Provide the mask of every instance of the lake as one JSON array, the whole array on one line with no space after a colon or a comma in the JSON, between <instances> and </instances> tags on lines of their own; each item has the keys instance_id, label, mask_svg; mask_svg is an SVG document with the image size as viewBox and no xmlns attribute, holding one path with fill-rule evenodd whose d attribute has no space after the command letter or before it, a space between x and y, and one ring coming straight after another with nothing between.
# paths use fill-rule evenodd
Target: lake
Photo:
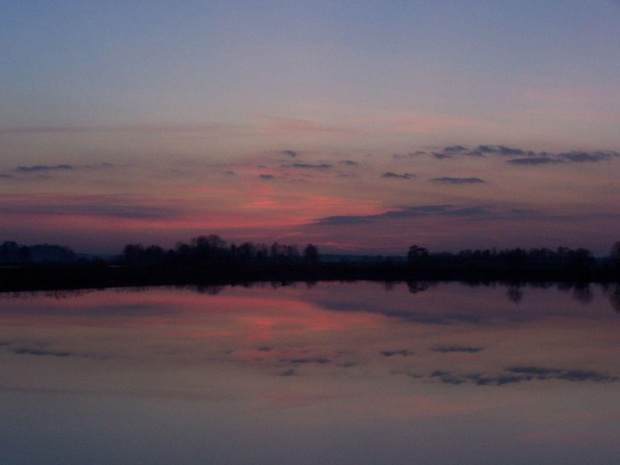
<instances>
[{"instance_id":1,"label":"lake","mask_svg":"<svg viewBox=\"0 0 620 465\"><path fill-rule=\"evenodd\" d=\"M0 297L0 409L0 454L2 464L308 464L504 464L553 465L616 464L620 453L620 290L614 285L579 288L556 284L544 286L470 286L458 283L324 283L281 286L266 284L248 287L116 289L54 293L4 294Z\"/></svg>"}]
</instances>

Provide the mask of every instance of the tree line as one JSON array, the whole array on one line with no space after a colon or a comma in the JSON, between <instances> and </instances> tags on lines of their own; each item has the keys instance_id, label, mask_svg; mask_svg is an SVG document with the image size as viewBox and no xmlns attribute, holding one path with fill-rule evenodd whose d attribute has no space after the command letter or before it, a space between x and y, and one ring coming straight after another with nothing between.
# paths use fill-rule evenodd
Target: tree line
<instances>
[{"instance_id":1,"label":"tree line","mask_svg":"<svg viewBox=\"0 0 620 465\"><path fill-rule=\"evenodd\" d=\"M29 246L21 245L13 241L5 241L0 246L0 263L7 264L49 263L74 263L78 261L78 255L68 247L48 244L40 244Z\"/></svg>"},{"instance_id":2,"label":"tree line","mask_svg":"<svg viewBox=\"0 0 620 465\"><path fill-rule=\"evenodd\" d=\"M598 261L589 249L581 248L572 249L567 247L559 247L554 250L547 248L533 248L529 249L515 248L500 250L495 249L471 250L464 250L457 253L430 253L426 248L416 245L410 247L407 254L407 262L410 267L423 269L431 267L436 268L488 269L501 271L516 270L568 270L585 271L601 266L609 266L620 267L620 242L616 242L612 248L608 257Z\"/></svg>"},{"instance_id":3,"label":"tree line","mask_svg":"<svg viewBox=\"0 0 620 465\"><path fill-rule=\"evenodd\" d=\"M317 245L308 244L300 251L297 245L286 245L275 242L270 245L248 242L239 244L229 243L217 235L202 235L193 238L188 242L178 242L174 248L166 249L158 245L127 244L119 255L105 260L109 264L127 266L177 265L265 265L306 264L317 265L322 261ZM455 253L445 252L430 252L427 248L414 244L406 252L406 263L409 268L417 269L434 268L456 268L510 270L560 270L569 268L583 270L598 266L602 262L609 266L620 267L620 240L612 246L608 257L597 260L589 249L581 248L573 249L561 246L554 250L549 248L467 249ZM0 263L12 265L35 263L73 263L88 261L80 257L69 247L51 244L21 245L13 241L5 241L0 246ZM387 257L381 264L398 266L398 261ZM347 263L356 262L348 258Z\"/></svg>"},{"instance_id":4,"label":"tree line","mask_svg":"<svg viewBox=\"0 0 620 465\"><path fill-rule=\"evenodd\" d=\"M614 244L608 257L596 259L588 249L561 247L554 250L546 248L464 250L456 253L434 252L415 244L409 247L405 257L389 257L379 260L349 259L343 260L323 260L316 245L309 244L300 250L296 245L286 245L275 242L269 245L246 242L240 244L228 243L217 235L199 236L168 249L155 245L127 244L119 255L105 259L80 257L67 247L44 244L25 247L9 240L0 245L0 290L67 289L130 286L173 285L191 285L206 286L256 282L339 281L368 280L390 282L403 281L407 282L460 281L483 283L495 281L513 283L527 282L620 283L620 242Z\"/></svg>"},{"instance_id":5,"label":"tree line","mask_svg":"<svg viewBox=\"0 0 620 465\"><path fill-rule=\"evenodd\" d=\"M239 245L233 243L229 244L217 235L194 237L189 243L179 242L175 248L166 250L156 245L144 246L140 244L129 244L125 246L118 260L119 264L130 266L146 266L159 264L199 266L204 265L235 265L239 266L258 265L317 264L320 260L319 250L314 244L309 244L300 252L296 245L285 245L275 242L269 246L264 244L256 244L249 242L245 242Z\"/></svg>"}]
</instances>

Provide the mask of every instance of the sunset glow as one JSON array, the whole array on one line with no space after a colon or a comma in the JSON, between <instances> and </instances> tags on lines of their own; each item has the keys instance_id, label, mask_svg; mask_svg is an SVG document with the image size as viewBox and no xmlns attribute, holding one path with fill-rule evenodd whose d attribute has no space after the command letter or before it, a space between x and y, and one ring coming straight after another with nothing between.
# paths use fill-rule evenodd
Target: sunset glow
<instances>
[{"instance_id":1,"label":"sunset glow","mask_svg":"<svg viewBox=\"0 0 620 465\"><path fill-rule=\"evenodd\" d=\"M585 247L602 257L619 238L620 166L620 5L617 1L481 2L266 1L251 5L245 2L189 1L179 5L156 0L111 4L104 2L8 2L1 14L3 65L0 125L0 230L4 239L24 243L58 243L86 253L118 254L126 243L153 243L168 247L201 234L217 234L230 242L316 243L322 252L402 254L414 242L435 251L495 247Z\"/></svg>"}]
</instances>

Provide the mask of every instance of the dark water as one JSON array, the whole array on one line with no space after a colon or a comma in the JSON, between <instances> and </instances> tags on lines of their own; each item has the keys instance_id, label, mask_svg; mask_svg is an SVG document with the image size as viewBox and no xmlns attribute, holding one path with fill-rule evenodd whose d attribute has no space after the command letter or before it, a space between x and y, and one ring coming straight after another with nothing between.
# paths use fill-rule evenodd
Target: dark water
<instances>
[{"instance_id":1,"label":"dark water","mask_svg":"<svg viewBox=\"0 0 620 465\"><path fill-rule=\"evenodd\" d=\"M620 455L620 294L616 288L539 288L473 287L457 284L398 284L389 289L377 283L321 284L316 286L224 288L201 293L191 289L108 290L74 294L3 296L0 300L0 463L7 464L454 464L616 464Z\"/></svg>"}]
</instances>

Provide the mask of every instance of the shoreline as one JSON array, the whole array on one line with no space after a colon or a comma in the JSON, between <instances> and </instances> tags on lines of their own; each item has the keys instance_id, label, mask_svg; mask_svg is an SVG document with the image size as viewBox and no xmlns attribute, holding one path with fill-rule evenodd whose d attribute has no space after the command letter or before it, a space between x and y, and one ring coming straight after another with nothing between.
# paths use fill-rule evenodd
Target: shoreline
<instances>
[{"instance_id":1,"label":"shoreline","mask_svg":"<svg viewBox=\"0 0 620 465\"><path fill-rule=\"evenodd\" d=\"M215 265L186 267L158 265L154 266L117 266L99 263L52 265L31 265L0 268L0 292L39 291L156 286L185 286L189 285L204 286L237 285L265 282L286 284L296 282L349 281L404 282L462 282L474 284L499 283L514 285L533 283L563 283L579 286L594 283L620 284L620 271L610 267L596 267L584 269L511 269L436 267L415 268L404 264L355 264L337 263L305 265L219 266Z\"/></svg>"}]
</instances>

